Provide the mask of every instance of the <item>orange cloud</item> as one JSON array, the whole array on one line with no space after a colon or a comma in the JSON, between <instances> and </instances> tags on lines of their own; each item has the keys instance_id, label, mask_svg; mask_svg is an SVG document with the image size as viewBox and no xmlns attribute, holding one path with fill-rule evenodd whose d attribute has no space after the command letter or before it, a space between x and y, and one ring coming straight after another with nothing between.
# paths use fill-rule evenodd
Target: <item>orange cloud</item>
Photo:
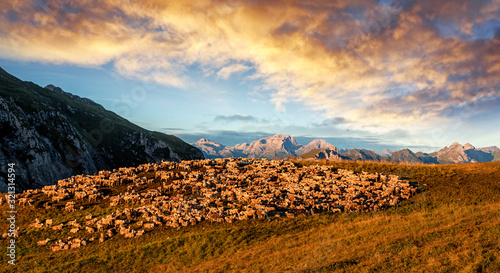
<instances>
[{"instance_id":1,"label":"orange cloud","mask_svg":"<svg viewBox=\"0 0 500 273\"><path fill-rule=\"evenodd\" d=\"M207 0L203 1L117 0L100 1L90 0L76 2L67 0L43 6L32 1L4 1L0 6L0 58L95 66L111 62L120 74L144 80L152 80L161 84L189 89L192 82L185 73L188 66L197 65L223 79L229 78L232 74L253 69L250 77L263 80L262 89L267 90L278 108L283 109L289 101L301 102L332 117L343 117L352 121L351 126L363 128L367 126L386 131L411 123L424 129L436 122L446 119L444 112L453 106L479 102L488 98L500 96L497 86L500 79L498 39L476 42L441 36L438 29L429 21L438 18L455 19L464 33L470 33L473 25L498 17L500 6L497 0L490 4L482 1L394 1L393 6L379 6L373 1L227 1ZM253 64L251 68L237 63Z\"/></svg>"}]
</instances>

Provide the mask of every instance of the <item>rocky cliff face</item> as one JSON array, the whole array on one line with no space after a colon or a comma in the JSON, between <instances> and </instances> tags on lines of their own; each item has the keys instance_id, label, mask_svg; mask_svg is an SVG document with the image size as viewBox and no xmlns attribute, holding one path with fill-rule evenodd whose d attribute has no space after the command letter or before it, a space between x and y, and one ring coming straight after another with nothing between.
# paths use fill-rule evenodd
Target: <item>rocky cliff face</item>
<instances>
[{"instance_id":1,"label":"rocky cliff face","mask_svg":"<svg viewBox=\"0 0 500 273\"><path fill-rule=\"evenodd\" d=\"M0 156L2 163L0 178L0 191L6 191L5 176L5 165L10 162L16 163L17 190L40 187L57 183L57 181L77 174L93 174L100 170L137 165L149 162L157 162L163 160L174 161L204 158L200 150L185 143L176 137L149 131L131 123L90 100L67 93L52 85L44 88L32 83L20 81L0 68Z\"/></svg>"}]
</instances>

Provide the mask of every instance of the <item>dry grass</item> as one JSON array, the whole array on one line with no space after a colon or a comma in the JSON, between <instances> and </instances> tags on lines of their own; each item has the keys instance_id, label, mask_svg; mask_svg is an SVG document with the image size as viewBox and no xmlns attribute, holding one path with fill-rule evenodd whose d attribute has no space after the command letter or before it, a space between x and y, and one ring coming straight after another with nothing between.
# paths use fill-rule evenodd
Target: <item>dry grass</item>
<instances>
[{"instance_id":1,"label":"dry grass","mask_svg":"<svg viewBox=\"0 0 500 273\"><path fill-rule=\"evenodd\" d=\"M500 272L500 163L461 164L457 165L418 165L360 162L322 162L300 161L300 164L332 164L337 167L361 171L392 173L409 180L420 188L421 192L398 207L379 212L359 213L325 214L269 221L265 220L218 224L204 223L179 230L157 229L137 239L128 239L118 236L101 244L91 244L80 249L51 253L46 246L37 246L36 242L47 237L54 238L52 230L37 230L26 227L37 217L41 219L54 218L56 223L83 218L85 214L103 215L111 210L94 205L84 210L71 213L62 212L49 215L42 209L20 209L18 215L22 230L18 243L18 264L14 267L9 266L5 254L0 260L0 271L21 272L229 272L399 272ZM58 234L56 238L64 238L70 234ZM4 206L2 206L2 219L6 219ZM2 245L6 246L6 239L1 239Z\"/></svg>"}]
</instances>

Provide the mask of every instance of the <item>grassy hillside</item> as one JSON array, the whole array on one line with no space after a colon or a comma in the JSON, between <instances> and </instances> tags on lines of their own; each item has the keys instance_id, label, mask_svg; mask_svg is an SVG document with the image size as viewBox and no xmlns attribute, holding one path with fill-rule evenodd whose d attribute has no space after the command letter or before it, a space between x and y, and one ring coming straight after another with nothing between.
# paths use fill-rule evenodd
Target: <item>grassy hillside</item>
<instances>
[{"instance_id":1,"label":"grassy hillside","mask_svg":"<svg viewBox=\"0 0 500 273\"><path fill-rule=\"evenodd\" d=\"M374 272L498 272L500 265L500 162L488 163L443 165L412 165L406 164L311 161L301 161L295 164L330 164L336 167L357 171L380 172L398 175L419 187L420 193L398 207L376 212L360 213L319 214L288 219L257 220L218 224L203 223L176 230L169 228L159 228L138 238L128 240L119 235L101 244L93 244L74 250L52 252L45 246L37 246L36 242L49 236L43 232L26 226L37 218L53 217L55 223L82 218L91 211L95 216L110 213L111 208L95 204L82 211L47 216L44 209L18 209L18 222L21 226L22 231L18 240L18 258L16 267L8 265L6 256L2 254L0 271L19 272L225 272ZM7 209L4 204L0 209L4 220ZM6 245L6 239L1 239L2 245ZM60 234L61 239L70 234Z\"/></svg>"}]
</instances>

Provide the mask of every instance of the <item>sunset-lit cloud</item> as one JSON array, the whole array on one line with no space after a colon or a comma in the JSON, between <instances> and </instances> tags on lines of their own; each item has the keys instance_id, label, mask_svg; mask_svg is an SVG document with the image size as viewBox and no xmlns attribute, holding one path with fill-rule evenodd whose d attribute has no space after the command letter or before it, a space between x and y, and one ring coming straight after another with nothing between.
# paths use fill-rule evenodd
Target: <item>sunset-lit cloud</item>
<instances>
[{"instance_id":1,"label":"sunset-lit cloud","mask_svg":"<svg viewBox=\"0 0 500 273\"><path fill-rule=\"evenodd\" d=\"M227 79L233 74L237 73L241 73L249 70L251 67L240 64L234 64L232 65L226 66L221 69L217 72L217 76L223 79Z\"/></svg>"},{"instance_id":2,"label":"sunset-lit cloud","mask_svg":"<svg viewBox=\"0 0 500 273\"><path fill-rule=\"evenodd\" d=\"M101 66L110 63L119 74L127 77L151 81L185 90L196 89L196 79L190 78L189 68L195 66L224 81L237 74L261 82L260 89L268 93L277 110L285 111L287 103L298 102L322 113L331 120L346 121L341 124L350 128L385 133L411 124L415 130L427 131L450 119L451 115L467 113L458 109L479 112L498 105L500 94L500 35L495 36L495 26L500 23L500 1L451 1L410 0L380 1L357 0L353 1L175 1L145 0L137 1L88 0L84 1L5 1L0 4L0 57L9 59L72 64L84 66Z\"/></svg>"}]
</instances>

